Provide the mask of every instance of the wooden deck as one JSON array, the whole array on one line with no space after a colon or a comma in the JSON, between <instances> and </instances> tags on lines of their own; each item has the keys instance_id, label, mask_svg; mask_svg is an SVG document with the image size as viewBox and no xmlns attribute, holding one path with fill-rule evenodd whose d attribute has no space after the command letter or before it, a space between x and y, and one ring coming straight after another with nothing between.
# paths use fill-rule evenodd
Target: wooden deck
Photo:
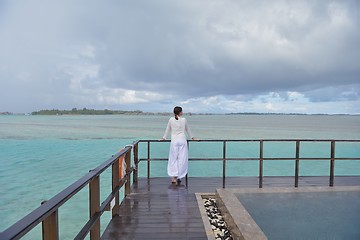
<instances>
[{"instance_id":1,"label":"wooden deck","mask_svg":"<svg viewBox=\"0 0 360 240\"><path fill-rule=\"evenodd\" d=\"M119 212L119 216L115 217L109 224L101 239L207 239L205 230L196 198L195 193L215 193L215 188L222 188L222 178L189 178L186 185L185 179L178 185L174 185L170 183L170 178L155 178L147 179L140 178L137 185L133 185L131 193L124 200L121 205ZM258 177L227 177L225 188L231 188L258 187ZM282 187L294 187L294 177L264 177L263 182L263 188L275 186ZM328 186L329 182L329 177L300 177L299 182L299 187L304 186ZM360 176L358 177L335 177L335 186L360 186Z\"/></svg>"}]
</instances>

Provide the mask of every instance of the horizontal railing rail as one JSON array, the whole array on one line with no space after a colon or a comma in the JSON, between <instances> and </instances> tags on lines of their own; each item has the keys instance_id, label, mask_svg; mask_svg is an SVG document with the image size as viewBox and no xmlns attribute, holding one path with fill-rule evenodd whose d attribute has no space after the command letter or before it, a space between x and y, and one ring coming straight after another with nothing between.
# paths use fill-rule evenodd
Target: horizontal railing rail
<instances>
[{"instance_id":1,"label":"horizontal railing rail","mask_svg":"<svg viewBox=\"0 0 360 240\"><path fill-rule=\"evenodd\" d=\"M25 235L36 226L42 223L42 239L59 239L59 232L58 211L60 207L85 187L89 185L89 219L76 235L75 239L84 239L90 232L90 239L100 239L100 219L104 211L112 211L113 217L119 214L120 199L119 198L119 192L124 186L125 196L130 193L131 183L131 175L133 178L133 183L136 183L138 178L138 164L143 161L147 161L147 178L150 178L150 165L151 161L164 161L168 158L157 158L151 157L151 144L160 142L158 140L138 140L127 146L116 154L65 189L47 201L43 202L38 208L33 211L0 234L0 239L19 239ZM187 144L191 145L203 142L217 142L222 143L222 157L206 158L189 158L189 161L201 161L205 160L222 161L222 169L223 187L225 187L226 171L226 161L235 161L250 160L259 162L259 187L262 188L263 176L263 162L270 160L290 160L295 161L295 187L298 187L299 175L299 162L311 160L330 161L329 185L334 186L334 179L335 161L342 160L360 160L360 157L336 157L335 152L336 143L343 142L352 143L360 143L360 140L334 140L322 139L318 140L306 139L272 139L236 140L189 140ZM259 144L259 157L227 157L227 147L229 142L254 142ZM264 157L264 142L291 142L295 143L296 148L294 157ZM300 157L300 147L302 142L325 142L330 143L329 157ZM100 189L99 178L102 173L111 167L112 171L112 190L101 204L100 202ZM122 158L126 163L126 174L120 178L119 163ZM143 158L139 158L139 151L140 143L146 143L145 151L147 156Z\"/></svg>"},{"instance_id":2,"label":"horizontal railing rail","mask_svg":"<svg viewBox=\"0 0 360 240\"><path fill-rule=\"evenodd\" d=\"M298 141L305 142L329 142L333 141L340 142L360 142L360 139L277 139L273 138L275 139L207 139L189 140L186 141L190 142L257 142L261 141L266 142L294 142ZM171 140L167 140L147 139L141 139L143 140L138 140L139 143L144 142L153 142L151 143L158 142L171 142Z\"/></svg>"},{"instance_id":3,"label":"horizontal railing rail","mask_svg":"<svg viewBox=\"0 0 360 240\"><path fill-rule=\"evenodd\" d=\"M329 180L329 186L334 186L335 168L335 161L342 160L360 160L360 157L335 157L335 149L336 143L360 143L360 140L350 140L318 139L231 139L217 140L214 139L210 140L188 140L188 145L199 142L219 143L223 143L222 153L222 157L215 157L211 158L207 157L189 157L189 161L223 161L222 169L223 187L225 187L226 173L226 161L259 161L259 172L258 176L259 180L259 188L262 188L264 175L263 164L264 161L274 160L278 161L287 160L295 161L294 186L298 188L299 178L299 165L300 161L308 161L312 160L317 161L330 161ZM236 142L243 143L247 142L258 143L259 147L258 157L227 157L226 154L227 144ZM268 142L281 142L279 143L289 142L295 144L295 157L264 157L264 143ZM300 157L300 149L301 143L330 143L329 157ZM157 158L151 157L151 143L159 143L159 140L140 140L139 142L147 143L147 157L138 159L139 162L147 161L147 177L150 178L150 161L167 161L167 157L161 158ZM160 141L163 142L170 142L170 140Z\"/></svg>"}]
</instances>

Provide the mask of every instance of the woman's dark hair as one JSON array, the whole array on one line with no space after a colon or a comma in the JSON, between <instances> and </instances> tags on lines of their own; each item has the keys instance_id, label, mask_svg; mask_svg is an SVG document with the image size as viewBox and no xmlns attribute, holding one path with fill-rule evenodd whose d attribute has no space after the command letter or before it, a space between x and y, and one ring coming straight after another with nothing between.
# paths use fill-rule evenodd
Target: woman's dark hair
<instances>
[{"instance_id":1,"label":"woman's dark hair","mask_svg":"<svg viewBox=\"0 0 360 240\"><path fill-rule=\"evenodd\" d=\"M178 120L178 115L182 112L182 108L178 106L176 106L173 111L175 115L175 119Z\"/></svg>"}]
</instances>

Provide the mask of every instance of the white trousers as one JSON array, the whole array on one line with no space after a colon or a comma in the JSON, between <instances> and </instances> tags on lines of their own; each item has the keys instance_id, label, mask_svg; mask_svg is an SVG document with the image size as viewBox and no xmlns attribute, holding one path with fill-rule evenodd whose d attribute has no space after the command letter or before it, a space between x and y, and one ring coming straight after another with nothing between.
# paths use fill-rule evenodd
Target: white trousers
<instances>
[{"instance_id":1,"label":"white trousers","mask_svg":"<svg viewBox=\"0 0 360 240\"><path fill-rule=\"evenodd\" d=\"M186 139L181 139L177 140L172 140L170 146L168 164L167 170L169 176L174 177L181 178L185 177L188 171L188 148Z\"/></svg>"}]
</instances>

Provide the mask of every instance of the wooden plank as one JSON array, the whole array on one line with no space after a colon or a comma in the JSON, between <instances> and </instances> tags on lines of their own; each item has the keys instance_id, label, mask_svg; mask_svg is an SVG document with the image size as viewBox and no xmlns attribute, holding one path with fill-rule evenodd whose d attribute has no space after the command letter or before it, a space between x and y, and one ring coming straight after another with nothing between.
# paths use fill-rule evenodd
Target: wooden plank
<instances>
[{"instance_id":1,"label":"wooden plank","mask_svg":"<svg viewBox=\"0 0 360 240\"><path fill-rule=\"evenodd\" d=\"M112 190L116 189L119 185L120 174L119 169L119 165L120 161L118 158L112 165ZM119 192L117 192L114 199L114 205L112 210L110 206L109 205L109 210L113 211L112 212L112 216L116 216L117 212L118 213L120 201L119 198Z\"/></svg>"},{"instance_id":2,"label":"wooden plank","mask_svg":"<svg viewBox=\"0 0 360 240\"><path fill-rule=\"evenodd\" d=\"M42 223L42 239L49 240L55 240L59 239L59 234L58 229L59 231L58 224L58 213L59 212L55 211L46 218Z\"/></svg>"},{"instance_id":3,"label":"wooden plank","mask_svg":"<svg viewBox=\"0 0 360 240\"><path fill-rule=\"evenodd\" d=\"M97 176L90 182L89 187L89 206L90 218L94 216L100 209L100 180L99 176ZM90 239L93 240L100 239L100 220L97 220L96 222L90 231Z\"/></svg>"}]
</instances>

